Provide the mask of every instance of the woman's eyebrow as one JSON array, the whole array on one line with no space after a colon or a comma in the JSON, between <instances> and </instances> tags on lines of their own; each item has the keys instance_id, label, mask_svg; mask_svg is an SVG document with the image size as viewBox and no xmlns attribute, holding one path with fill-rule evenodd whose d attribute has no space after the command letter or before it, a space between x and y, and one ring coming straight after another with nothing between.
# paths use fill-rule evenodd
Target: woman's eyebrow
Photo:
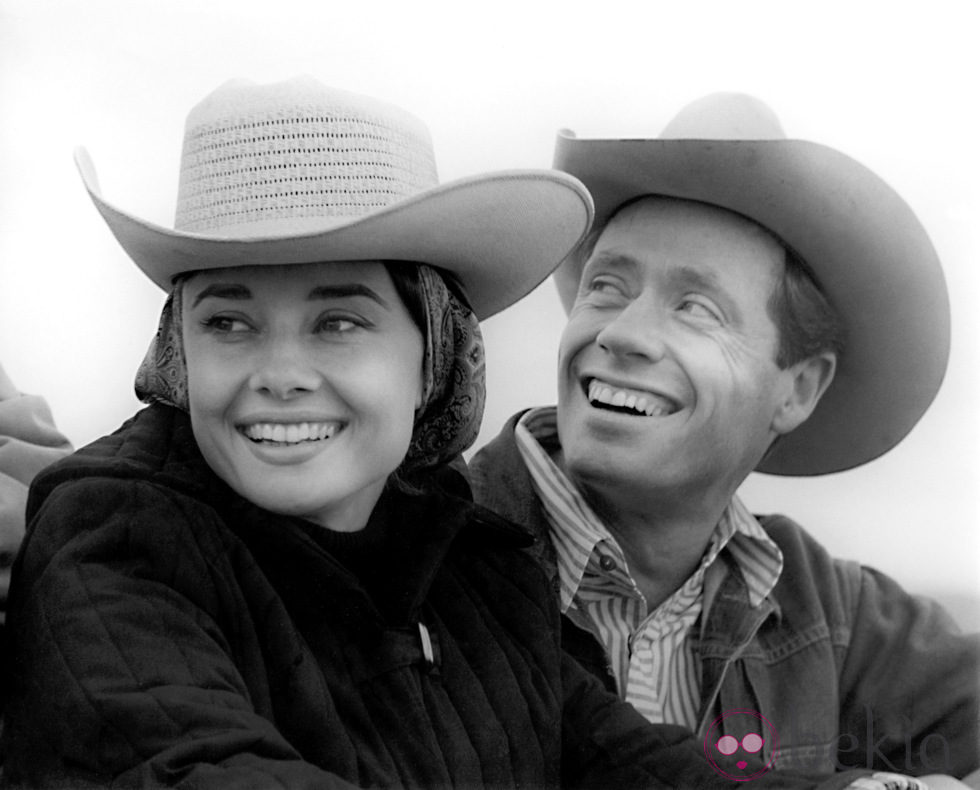
<instances>
[{"instance_id":1,"label":"woman's eyebrow","mask_svg":"<svg viewBox=\"0 0 980 790\"><path fill-rule=\"evenodd\" d=\"M318 286L311 290L308 296L308 300L323 300L361 296L371 299L386 309L390 309L389 303L375 291L368 286L358 283L348 283L350 284L326 285Z\"/></svg>"},{"instance_id":2,"label":"woman's eyebrow","mask_svg":"<svg viewBox=\"0 0 980 790\"><path fill-rule=\"evenodd\" d=\"M386 308L390 307L387 301L374 290L360 283L351 283L336 285L323 285L313 288L309 293L307 299L311 301L344 298L355 296L361 296L369 298ZM197 307L205 298L215 298L242 301L252 299L252 292L248 287L238 284L215 283L206 287L194 298L192 307Z\"/></svg>"},{"instance_id":3,"label":"woman's eyebrow","mask_svg":"<svg viewBox=\"0 0 980 790\"><path fill-rule=\"evenodd\" d=\"M246 286L237 284L224 284L219 283L206 286L195 298L191 308L196 308L200 302L209 297L234 300L248 300L252 298L252 293Z\"/></svg>"}]
</instances>

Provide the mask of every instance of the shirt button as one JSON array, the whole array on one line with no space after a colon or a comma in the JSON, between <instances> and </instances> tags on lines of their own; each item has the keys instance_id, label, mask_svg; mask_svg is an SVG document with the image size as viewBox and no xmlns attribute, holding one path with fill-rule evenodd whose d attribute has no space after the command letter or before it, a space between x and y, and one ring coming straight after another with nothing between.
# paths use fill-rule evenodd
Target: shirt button
<instances>
[{"instance_id":1,"label":"shirt button","mask_svg":"<svg viewBox=\"0 0 980 790\"><path fill-rule=\"evenodd\" d=\"M616 561L611 557L607 555L602 555L599 560L600 568L604 571L609 572L613 570L617 567Z\"/></svg>"}]
</instances>

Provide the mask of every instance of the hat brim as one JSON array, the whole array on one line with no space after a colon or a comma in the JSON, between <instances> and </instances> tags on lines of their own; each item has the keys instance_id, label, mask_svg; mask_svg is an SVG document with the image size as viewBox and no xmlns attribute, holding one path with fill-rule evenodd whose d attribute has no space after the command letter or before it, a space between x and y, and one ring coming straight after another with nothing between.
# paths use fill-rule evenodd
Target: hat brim
<instances>
[{"instance_id":1,"label":"hat brim","mask_svg":"<svg viewBox=\"0 0 980 790\"><path fill-rule=\"evenodd\" d=\"M168 291L175 276L185 272L239 266L363 260L402 260L429 264L452 272L461 283L477 317L482 320L513 304L540 284L587 232L592 218L592 201L586 189L572 176L551 170L510 170L461 179L426 190L364 216L315 220L300 232L241 237L209 235L169 229L141 219L110 204L102 197L94 167L85 149L75 151L75 161L92 200L126 253L153 282Z\"/></svg>"},{"instance_id":2,"label":"hat brim","mask_svg":"<svg viewBox=\"0 0 980 790\"><path fill-rule=\"evenodd\" d=\"M596 227L601 227L622 203L638 196L656 194L710 203L741 214L773 231L806 261L845 324L846 344L834 380L808 421L778 441L756 470L779 475L814 475L846 470L876 458L897 444L915 425L935 397L945 373L949 351L950 325L948 295L938 256L923 226L903 199L879 177L859 163L834 149L801 140L720 140L652 139L602 140L579 139L559 133L554 166L581 179L592 193L596 208ZM573 256L554 274L566 311L574 300L580 272Z\"/></svg>"}]
</instances>

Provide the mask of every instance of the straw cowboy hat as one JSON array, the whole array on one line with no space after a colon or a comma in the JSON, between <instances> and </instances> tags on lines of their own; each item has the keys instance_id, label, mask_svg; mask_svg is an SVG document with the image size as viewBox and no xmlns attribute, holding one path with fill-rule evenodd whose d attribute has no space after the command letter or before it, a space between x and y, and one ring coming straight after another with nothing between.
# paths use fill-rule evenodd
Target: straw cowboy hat
<instances>
[{"instance_id":1,"label":"straw cowboy hat","mask_svg":"<svg viewBox=\"0 0 980 790\"><path fill-rule=\"evenodd\" d=\"M368 97L329 88L305 76L266 86L236 79L220 87L190 111L186 124L174 229L165 228L125 212L102 198L93 164L84 149L76 150L76 161L91 198L125 251L152 281L168 291L175 276L184 272L233 266L383 259L422 262L450 271L460 281L478 318L488 317L521 298L542 281L585 234L593 215L590 195L574 177L548 170L500 171L438 185L430 134L419 120L403 110Z\"/></svg>"},{"instance_id":2,"label":"straw cowboy hat","mask_svg":"<svg viewBox=\"0 0 980 790\"><path fill-rule=\"evenodd\" d=\"M757 471L786 475L815 475L852 468L884 454L909 432L933 400L946 370L949 348L949 307L947 290L937 254L927 234L907 203L885 182L861 164L836 150L808 141L787 139L775 114L759 100L742 94L712 94L684 108L657 139L577 139L572 132L559 132L553 166L581 179L592 193L596 208L596 226L600 228L623 202L649 193L710 203L748 217L773 232L806 261L845 325L846 345L834 381L807 422L778 441ZM582 262L572 255L554 277L565 309L569 310L577 291Z\"/></svg>"}]
</instances>

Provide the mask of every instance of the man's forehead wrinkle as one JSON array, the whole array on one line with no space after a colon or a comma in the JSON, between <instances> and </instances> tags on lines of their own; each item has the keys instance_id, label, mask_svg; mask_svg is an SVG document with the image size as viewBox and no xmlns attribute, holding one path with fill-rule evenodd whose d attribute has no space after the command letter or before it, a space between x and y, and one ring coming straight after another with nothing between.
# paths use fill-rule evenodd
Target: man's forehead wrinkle
<instances>
[{"instance_id":1,"label":"man's forehead wrinkle","mask_svg":"<svg viewBox=\"0 0 980 790\"><path fill-rule=\"evenodd\" d=\"M681 284L696 286L707 289L715 290L721 287L721 279L718 273L712 270L704 270L698 269L685 265L678 265L669 267L668 274L671 279Z\"/></svg>"},{"instance_id":2,"label":"man's forehead wrinkle","mask_svg":"<svg viewBox=\"0 0 980 790\"><path fill-rule=\"evenodd\" d=\"M620 248L614 247L610 247L594 253L588 263L594 265L599 265L613 267L639 267L643 264L635 255Z\"/></svg>"},{"instance_id":3,"label":"man's forehead wrinkle","mask_svg":"<svg viewBox=\"0 0 980 790\"><path fill-rule=\"evenodd\" d=\"M697 286L714 289L721 287L721 279L718 273L712 270L699 268L682 261L672 261L658 258L655 268L670 282L681 285ZM645 261L633 254L617 248L609 248L595 253L588 263L589 268L602 267L637 272L653 269L654 261Z\"/></svg>"}]
</instances>

